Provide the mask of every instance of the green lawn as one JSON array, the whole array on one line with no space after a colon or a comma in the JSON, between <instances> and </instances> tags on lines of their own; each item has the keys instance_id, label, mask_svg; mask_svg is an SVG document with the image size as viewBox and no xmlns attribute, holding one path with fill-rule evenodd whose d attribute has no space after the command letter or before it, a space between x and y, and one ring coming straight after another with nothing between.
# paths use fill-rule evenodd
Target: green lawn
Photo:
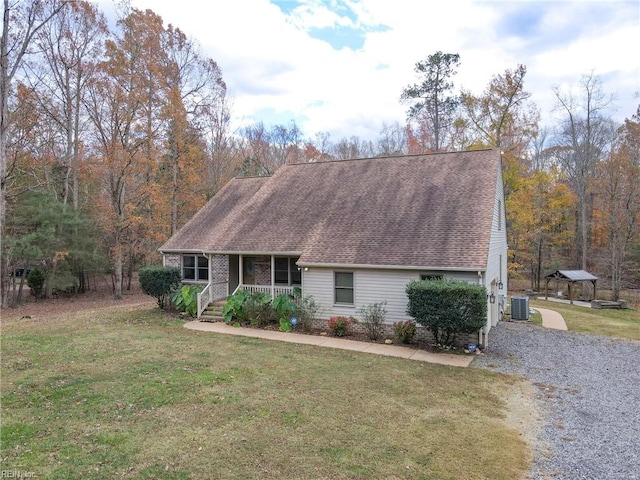
<instances>
[{"instance_id":1,"label":"green lawn","mask_svg":"<svg viewBox=\"0 0 640 480\"><path fill-rule=\"evenodd\" d=\"M529 303L533 307L547 308L559 312L564 318L568 328L571 331L581 332L614 337L633 340L640 340L640 311L631 309L620 310L610 309L595 309L549 301L539 300L534 300Z\"/></svg>"},{"instance_id":2,"label":"green lawn","mask_svg":"<svg viewBox=\"0 0 640 480\"><path fill-rule=\"evenodd\" d=\"M156 309L118 308L75 313L59 320L27 320L5 323L2 328L2 471L32 472L37 478L76 479L132 478L311 479L523 479L530 465L531 452L518 431L508 424L507 406L511 396L521 384L513 377L472 368L463 369L344 351L191 331Z\"/></svg>"}]
</instances>

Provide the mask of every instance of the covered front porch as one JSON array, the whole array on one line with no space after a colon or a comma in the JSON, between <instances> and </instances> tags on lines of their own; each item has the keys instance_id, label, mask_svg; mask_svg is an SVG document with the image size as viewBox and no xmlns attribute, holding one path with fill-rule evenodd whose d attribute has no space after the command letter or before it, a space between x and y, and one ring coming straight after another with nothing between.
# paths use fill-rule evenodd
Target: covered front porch
<instances>
[{"instance_id":1,"label":"covered front porch","mask_svg":"<svg viewBox=\"0 0 640 480\"><path fill-rule=\"evenodd\" d=\"M251 292L267 293L274 298L281 294L293 295L296 287L301 289L302 281L302 270L297 265L299 256L276 254L267 255L261 254L231 254L227 255L209 254L202 257L206 259L209 281L198 295L198 319L210 303L224 299L240 290L247 290ZM185 271L183 266L183 279Z\"/></svg>"}]
</instances>

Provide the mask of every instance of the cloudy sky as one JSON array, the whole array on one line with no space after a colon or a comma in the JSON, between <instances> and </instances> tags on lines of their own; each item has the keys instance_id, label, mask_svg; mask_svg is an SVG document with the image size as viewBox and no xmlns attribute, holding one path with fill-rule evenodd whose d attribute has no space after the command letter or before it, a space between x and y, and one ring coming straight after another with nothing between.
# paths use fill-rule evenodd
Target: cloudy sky
<instances>
[{"instance_id":1,"label":"cloudy sky","mask_svg":"<svg viewBox=\"0 0 640 480\"><path fill-rule=\"evenodd\" d=\"M619 121L632 115L640 101L636 93L640 91L640 0L576 1L409 0L131 0L132 6L142 9L150 8L162 17L165 23L177 26L198 42L203 50L221 66L233 104L232 108L236 126L262 120L266 124L287 124L293 119L308 138L319 132L329 132L333 141L353 135L366 139L375 139L384 123L404 122L407 107L398 101L403 88L417 80L413 69L416 62L437 51L460 54L461 64L454 81L456 86L480 95L493 76L524 63L528 70L524 85L540 109L544 122L552 123L553 85L566 90L577 85L583 75L593 73L601 79L605 91L616 95L614 118Z\"/></svg>"}]
</instances>

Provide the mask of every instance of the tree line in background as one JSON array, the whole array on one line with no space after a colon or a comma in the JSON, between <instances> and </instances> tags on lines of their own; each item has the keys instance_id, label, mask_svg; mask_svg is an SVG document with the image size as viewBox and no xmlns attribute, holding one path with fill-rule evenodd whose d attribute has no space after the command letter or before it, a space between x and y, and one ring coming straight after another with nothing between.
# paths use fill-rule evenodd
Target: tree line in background
<instances>
[{"instance_id":1,"label":"tree line in background","mask_svg":"<svg viewBox=\"0 0 640 480\"><path fill-rule=\"evenodd\" d=\"M623 286L636 286L640 280L640 112L618 126L611 117L612 100L596 76L585 74L573 90L553 89L558 104L553 127L540 128L540 115L524 86L526 67L521 65L494 76L481 94L455 89L453 81L461 56L436 52L414 66L419 81L402 89L400 100L408 105L407 123L385 124L374 142L354 136L333 141L326 131L306 139L294 121L284 125L253 124L234 131L231 124L231 107L220 67L191 39L150 10L123 8L113 30L96 4L82 1L4 1L0 83L1 273L2 306L20 301L23 278L12 274L22 269L37 267L45 273L46 295L69 290L87 290L94 275L110 272L115 296L120 297L137 266L158 262L157 247L189 219L211 197L235 175L270 175L283 164L485 148L502 149L511 273L531 279L531 289L540 289L543 274L559 268L585 268L609 279L616 297Z\"/></svg>"}]
</instances>

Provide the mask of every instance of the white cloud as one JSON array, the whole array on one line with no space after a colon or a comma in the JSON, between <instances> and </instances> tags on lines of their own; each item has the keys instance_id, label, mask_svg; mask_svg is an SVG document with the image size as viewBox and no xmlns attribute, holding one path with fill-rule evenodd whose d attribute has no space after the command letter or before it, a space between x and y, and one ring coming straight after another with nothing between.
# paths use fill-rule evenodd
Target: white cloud
<instances>
[{"instance_id":1,"label":"white cloud","mask_svg":"<svg viewBox=\"0 0 640 480\"><path fill-rule=\"evenodd\" d=\"M333 139L354 135L374 140L384 122L404 121L406 106L399 103L400 93L405 86L416 81L413 65L438 50L461 54L461 66L454 80L457 86L480 94L493 76L520 63L529 67L525 85L546 117L553 102L551 85L577 82L581 75L592 71L606 77L605 90L618 92L623 104L619 112L620 119L635 112L633 90L640 90L640 57L631 52L640 37L638 2L616 2L607 15L602 16L602 3L591 5L587 2L482 2L466 0L433 3L410 0L349 0L305 1L288 16L279 7L264 0L205 2L193 0L132 0L136 8L149 8L199 41L203 48L221 67L234 103L234 114L237 120L271 122L270 118L256 118L256 111L290 112L308 138L321 131L330 131ZM310 36L311 29L327 27L360 27L365 40L360 49L334 49L328 43ZM381 24L389 28L383 31L375 31ZM635 11L636 22L628 20ZM329 8L339 3L341 9Z\"/></svg>"}]
</instances>

